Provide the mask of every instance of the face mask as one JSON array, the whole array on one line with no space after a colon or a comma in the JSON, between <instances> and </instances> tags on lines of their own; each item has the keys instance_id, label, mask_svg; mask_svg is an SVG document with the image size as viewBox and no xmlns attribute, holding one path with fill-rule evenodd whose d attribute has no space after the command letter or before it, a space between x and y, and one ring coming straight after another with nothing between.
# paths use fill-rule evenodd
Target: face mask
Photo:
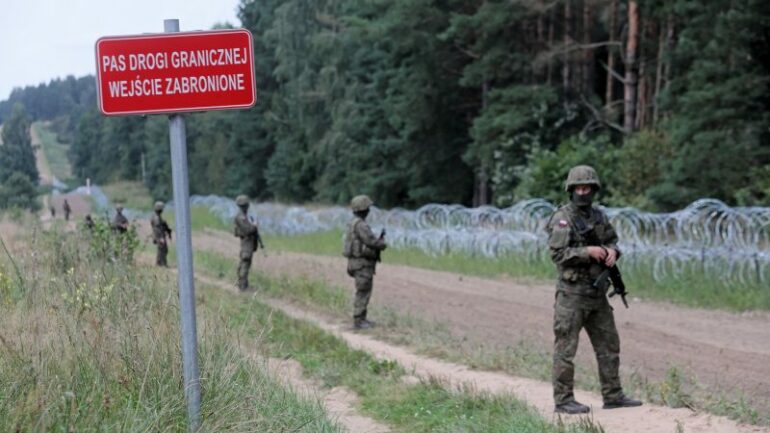
<instances>
[{"instance_id":1,"label":"face mask","mask_svg":"<svg viewBox=\"0 0 770 433\"><path fill-rule=\"evenodd\" d=\"M366 219L369 213L369 209L365 209L367 210L361 211L356 212L356 215L360 216L362 219Z\"/></svg>"},{"instance_id":2,"label":"face mask","mask_svg":"<svg viewBox=\"0 0 770 433\"><path fill-rule=\"evenodd\" d=\"M571 201L577 206L582 208L591 206L592 204L595 193L595 190L591 189L593 190L589 193L584 195L580 195L573 191L571 194Z\"/></svg>"}]
</instances>

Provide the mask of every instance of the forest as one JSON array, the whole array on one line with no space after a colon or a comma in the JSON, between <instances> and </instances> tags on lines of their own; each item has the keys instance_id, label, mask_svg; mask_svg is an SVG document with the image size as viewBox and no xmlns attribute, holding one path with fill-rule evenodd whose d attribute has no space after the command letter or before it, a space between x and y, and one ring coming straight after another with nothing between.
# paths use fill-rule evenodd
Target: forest
<instances>
[{"instance_id":1,"label":"forest","mask_svg":"<svg viewBox=\"0 0 770 433\"><path fill-rule=\"evenodd\" d=\"M524 198L542 197L558 203L565 200L562 184L569 167L581 163L595 165L605 185L600 201L611 206L632 206L651 211L672 211L707 196L738 206L770 205L770 2L759 0L364 0L243 0L239 7L240 23L216 25L248 28L254 35L258 101L253 109L187 114L191 193L233 195L245 193L257 199L287 202L345 203L355 194L368 193L379 206L412 208L427 203L507 206ZM106 118L97 111L94 77L67 77L36 86L15 89L8 100L0 102L0 122L10 126L46 119L62 141L70 144L70 160L77 178L101 184L117 180L142 180L159 200L172 198L167 119L164 115ZM15 174L3 163L0 182ZM4 127L0 159L9 147Z\"/></svg>"}]
</instances>

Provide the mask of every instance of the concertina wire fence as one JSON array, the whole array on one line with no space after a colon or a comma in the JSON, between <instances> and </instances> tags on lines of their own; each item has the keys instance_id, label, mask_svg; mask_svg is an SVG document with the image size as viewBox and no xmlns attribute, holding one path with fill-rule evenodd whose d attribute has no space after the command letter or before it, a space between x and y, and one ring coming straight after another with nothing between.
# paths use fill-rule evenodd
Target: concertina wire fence
<instances>
[{"instance_id":1,"label":"concertina wire fence","mask_svg":"<svg viewBox=\"0 0 770 433\"><path fill-rule=\"evenodd\" d=\"M767 285L770 275L770 207L730 207L718 200L701 199L681 210L670 213L650 213L631 208L604 208L620 238L619 246L624 253L621 263L624 271L651 272L654 280L686 278L697 275L716 280L726 285ZM459 205L428 204L416 210L397 208L386 210L373 207L368 220L375 232L386 227L389 246L397 248L414 248L431 255L455 253L492 258L503 258L515 255L529 263L548 261L547 235L543 227L557 207L541 198L523 201L504 209L488 206L469 208ZM248 211L258 222L263 233L290 236L344 228L353 216L346 207L295 206L269 203L256 203ZM232 199L210 195L190 197L190 205L204 207L228 224L239 210ZM98 208L107 208L110 202L98 187L92 187L92 196ZM148 216L128 209L126 213L129 218ZM75 191L83 193L83 187Z\"/></svg>"}]
</instances>

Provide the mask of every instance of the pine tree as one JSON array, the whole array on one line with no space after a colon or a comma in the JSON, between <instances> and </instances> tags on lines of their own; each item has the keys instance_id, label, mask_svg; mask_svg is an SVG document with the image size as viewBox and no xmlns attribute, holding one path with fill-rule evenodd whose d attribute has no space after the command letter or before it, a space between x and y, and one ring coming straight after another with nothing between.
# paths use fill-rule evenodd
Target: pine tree
<instances>
[{"instance_id":1,"label":"pine tree","mask_svg":"<svg viewBox=\"0 0 770 433\"><path fill-rule=\"evenodd\" d=\"M3 124L2 133L2 146L0 146L0 182L5 182L13 173L17 172L26 176L33 184L37 184L39 178L39 174L36 165L34 152L31 144L30 127L30 120L23 105L16 104L8 121Z\"/></svg>"}]
</instances>

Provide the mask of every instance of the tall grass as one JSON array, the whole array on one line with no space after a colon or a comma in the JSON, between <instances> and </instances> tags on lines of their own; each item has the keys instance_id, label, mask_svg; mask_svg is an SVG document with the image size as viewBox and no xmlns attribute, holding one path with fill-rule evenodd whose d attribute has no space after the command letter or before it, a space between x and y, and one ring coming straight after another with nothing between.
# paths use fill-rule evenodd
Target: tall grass
<instances>
[{"instance_id":1,"label":"tall grass","mask_svg":"<svg viewBox=\"0 0 770 433\"><path fill-rule=\"evenodd\" d=\"M101 186L102 191L109 199L111 203L121 203L127 208L143 211L151 211L153 207L154 201L148 189L141 182L135 181L120 181Z\"/></svg>"},{"instance_id":2,"label":"tall grass","mask_svg":"<svg viewBox=\"0 0 770 433\"><path fill-rule=\"evenodd\" d=\"M58 231L44 232L34 228L23 239L27 245L0 256L0 431L186 431L186 408L184 399L179 342L177 297L171 276L139 268L127 262L102 257L91 249L88 234L66 234ZM340 429L327 418L319 404L302 400L273 381L260 366L242 353L235 339L214 320L206 320L200 331L200 365L202 389L202 431L279 431L336 432ZM218 313L201 304L202 317L215 317Z\"/></svg>"},{"instance_id":3,"label":"tall grass","mask_svg":"<svg viewBox=\"0 0 770 433\"><path fill-rule=\"evenodd\" d=\"M224 223L219 217L210 212L208 208L204 206L197 205L190 207L190 217L192 230L197 231L208 229L228 231L232 231L232 225ZM175 223L175 213L171 210L164 212L164 217L172 227Z\"/></svg>"},{"instance_id":4,"label":"tall grass","mask_svg":"<svg viewBox=\"0 0 770 433\"><path fill-rule=\"evenodd\" d=\"M757 282L747 282L741 285L731 285L700 272L689 271L685 273L656 280L652 273L653 264L624 268L622 259L619 263L630 296L659 301L665 301L687 306L738 311L755 310L770 310L770 290ZM554 284L556 275L554 263L544 258L534 259L514 254L504 257L492 258L455 253L439 255L431 255L415 248L391 248L382 253L383 262L484 277L508 277L533 280L546 284ZM265 243L271 249L335 256L341 256L342 231L336 230L295 236L266 236Z\"/></svg>"}]
</instances>

